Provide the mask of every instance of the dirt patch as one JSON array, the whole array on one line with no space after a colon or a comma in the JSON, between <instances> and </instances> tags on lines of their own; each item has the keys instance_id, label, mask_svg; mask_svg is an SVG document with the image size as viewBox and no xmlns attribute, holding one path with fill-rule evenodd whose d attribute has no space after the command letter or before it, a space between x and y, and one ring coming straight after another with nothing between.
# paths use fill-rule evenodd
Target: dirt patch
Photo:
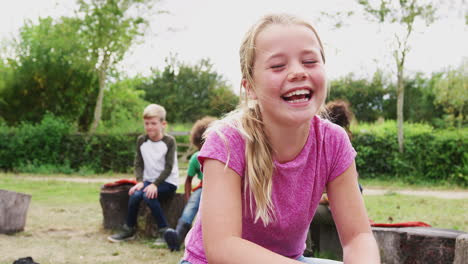
<instances>
[{"instance_id":1,"label":"dirt patch","mask_svg":"<svg viewBox=\"0 0 468 264\"><path fill-rule=\"evenodd\" d=\"M183 252L171 252L166 248L157 248L152 245L155 239L140 238L127 243L110 243L105 239L113 232L102 229L102 215L99 203L73 206L68 206L67 210L55 210L49 206L44 206L39 203L32 202L29 210L27 223L24 232L8 235L0 234L0 242L1 248L0 263L10 264L20 258L31 256L35 262L59 264L72 263L114 263L118 264L135 263L152 263L171 264L180 262Z\"/></svg>"}]
</instances>

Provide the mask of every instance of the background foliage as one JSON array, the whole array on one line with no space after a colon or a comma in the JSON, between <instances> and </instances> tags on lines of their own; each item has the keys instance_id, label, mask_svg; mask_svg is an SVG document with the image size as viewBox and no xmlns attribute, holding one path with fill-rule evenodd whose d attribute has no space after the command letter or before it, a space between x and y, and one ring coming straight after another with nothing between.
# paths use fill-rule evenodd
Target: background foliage
<instances>
[{"instance_id":1,"label":"background foliage","mask_svg":"<svg viewBox=\"0 0 468 264\"><path fill-rule=\"evenodd\" d=\"M178 61L173 57L167 60L167 64L163 71L154 71L152 78L136 88L145 91L144 99L149 102L155 102L164 106L167 111L167 119L172 122L192 122L206 115L215 116L219 116L234 109L238 102L238 98L232 91L222 76L213 70L213 66L209 60L202 60L197 64L192 66Z\"/></svg>"},{"instance_id":2,"label":"background foliage","mask_svg":"<svg viewBox=\"0 0 468 264\"><path fill-rule=\"evenodd\" d=\"M0 91L0 114L8 124L14 125L24 121L40 122L45 114L49 112L62 117L70 121L76 121L80 127L86 127L91 120L92 108L96 94L97 76L92 70L93 61L86 59L86 47L83 40L77 33L79 29L78 20L71 18L64 18L54 21L50 18L39 19L38 24L34 24L30 21L25 24L21 30L19 40L14 46L16 55L3 62L2 73L2 81Z\"/></svg>"},{"instance_id":3,"label":"background foliage","mask_svg":"<svg viewBox=\"0 0 468 264\"><path fill-rule=\"evenodd\" d=\"M435 129L429 125L419 124L407 124L405 127L407 135L407 151L402 154L398 152L397 135L395 121L388 121L381 124L368 125L364 124L353 128L353 145L358 153L356 161L361 178L397 178L410 183L419 182L446 182L468 187L468 129ZM124 172L132 172L137 133L123 134L97 134L89 135L73 132L67 122L60 118L56 118L49 114L38 124L23 123L16 128L0 127L0 169L4 170L26 172L38 172L42 169L56 168L56 172L68 173L77 172L81 173ZM178 144L178 151L181 155L187 149L188 135L180 135L175 137Z\"/></svg>"}]
</instances>

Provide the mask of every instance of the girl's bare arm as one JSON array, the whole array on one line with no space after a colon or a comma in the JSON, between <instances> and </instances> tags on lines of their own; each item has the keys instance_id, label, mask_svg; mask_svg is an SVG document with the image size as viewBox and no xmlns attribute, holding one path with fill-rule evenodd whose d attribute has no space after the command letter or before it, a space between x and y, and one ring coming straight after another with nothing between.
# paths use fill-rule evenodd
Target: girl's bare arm
<instances>
[{"instance_id":1,"label":"girl's bare arm","mask_svg":"<svg viewBox=\"0 0 468 264\"><path fill-rule=\"evenodd\" d=\"M229 168L225 167L225 164L218 161L209 159L204 162L204 177L202 207L202 225L204 246L207 259L209 263L238 263L242 264L249 263L299 263L299 262L282 256L251 242L241 238L242 230L242 221L241 178L236 172Z\"/></svg>"},{"instance_id":2,"label":"girl's bare arm","mask_svg":"<svg viewBox=\"0 0 468 264\"><path fill-rule=\"evenodd\" d=\"M349 264L357 263L364 264L375 264L380 263L378 247L369 224L369 220L367 214L362 197L358 187L356 167L354 162L345 172L328 184L327 189L328 196L333 216L340 238L343 249L344 263Z\"/></svg>"}]
</instances>

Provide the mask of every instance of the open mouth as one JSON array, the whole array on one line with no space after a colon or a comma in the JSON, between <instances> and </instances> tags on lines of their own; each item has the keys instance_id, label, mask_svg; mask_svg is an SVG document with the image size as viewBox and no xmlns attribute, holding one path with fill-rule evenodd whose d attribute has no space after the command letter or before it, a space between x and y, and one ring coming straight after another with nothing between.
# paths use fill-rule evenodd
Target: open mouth
<instances>
[{"instance_id":1,"label":"open mouth","mask_svg":"<svg viewBox=\"0 0 468 264\"><path fill-rule=\"evenodd\" d=\"M307 102L311 99L312 95L312 91L307 89L299 89L287 93L281 96L282 99L289 103L298 103Z\"/></svg>"}]
</instances>

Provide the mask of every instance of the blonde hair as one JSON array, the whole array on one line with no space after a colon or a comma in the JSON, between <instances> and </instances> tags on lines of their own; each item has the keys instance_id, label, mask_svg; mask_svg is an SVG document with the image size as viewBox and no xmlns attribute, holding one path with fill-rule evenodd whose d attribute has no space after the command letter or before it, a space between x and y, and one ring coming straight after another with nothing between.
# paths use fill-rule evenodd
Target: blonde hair
<instances>
[{"instance_id":1,"label":"blonde hair","mask_svg":"<svg viewBox=\"0 0 468 264\"><path fill-rule=\"evenodd\" d=\"M250 192L249 207L253 215L253 202L256 205L254 223L261 219L266 227L275 218L274 211L274 207L271 198L273 179L274 166L273 155L273 150L264 129L263 121L259 105L249 100L246 92L242 92L242 85L240 95L244 97L237 109L228 114L223 120L217 122L209 129L207 133L213 130L225 141L229 152L229 146L224 136L221 132L221 128L226 125L237 129L246 140L246 148L245 152L246 166L244 184L244 195ZM325 64L325 57L321 41L315 29L308 23L294 16L285 14L271 14L263 17L255 24L250 29L245 35L240 48L240 61L242 77L254 91L253 70L256 47L255 42L256 38L260 32L270 25L301 25L310 29L314 34L319 42L321 55L323 61ZM229 161L229 153L227 158L226 167Z\"/></svg>"},{"instance_id":2,"label":"blonde hair","mask_svg":"<svg viewBox=\"0 0 468 264\"><path fill-rule=\"evenodd\" d=\"M150 104L144 109L143 114L143 118L148 118L157 117L161 120L159 121L165 121L166 117L166 112L165 108L159 105L155 104Z\"/></svg>"}]
</instances>

